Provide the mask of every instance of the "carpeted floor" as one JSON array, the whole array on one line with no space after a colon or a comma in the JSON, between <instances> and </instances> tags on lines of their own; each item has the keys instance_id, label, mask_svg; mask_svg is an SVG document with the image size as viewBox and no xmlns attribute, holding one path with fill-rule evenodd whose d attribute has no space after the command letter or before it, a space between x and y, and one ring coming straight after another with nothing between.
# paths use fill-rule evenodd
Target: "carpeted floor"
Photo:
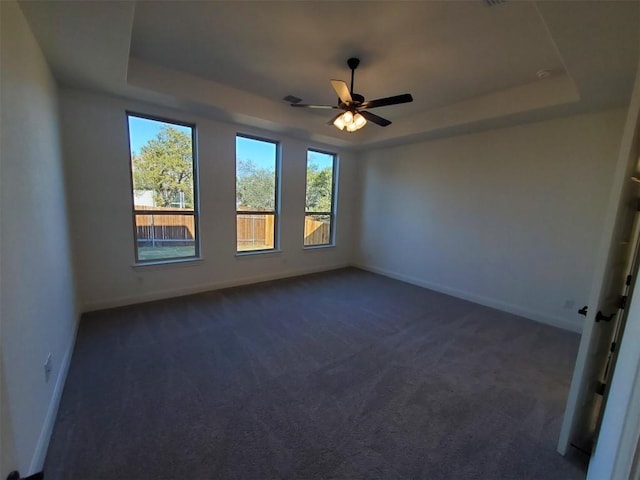
<instances>
[{"instance_id":1,"label":"carpeted floor","mask_svg":"<svg viewBox=\"0 0 640 480\"><path fill-rule=\"evenodd\" d=\"M583 460L562 458L555 449L578 342L578 335L356 269L347 269L88 314L83 318L45 466L47 480L102 479L433 479L584 479Z\"/></svg>"}]
</instances>

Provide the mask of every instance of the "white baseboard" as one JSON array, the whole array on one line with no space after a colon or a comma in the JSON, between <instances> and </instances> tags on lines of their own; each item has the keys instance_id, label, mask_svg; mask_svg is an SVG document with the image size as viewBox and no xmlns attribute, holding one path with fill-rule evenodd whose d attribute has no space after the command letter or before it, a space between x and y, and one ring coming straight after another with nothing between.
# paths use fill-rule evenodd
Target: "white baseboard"
<instances>
[{"instance_id":1,"label":"white baseboard","mask_svg":"<svg viewBox=\"0 0 640 480\"><path fill-rule=\"evenodd\" d=\"M525 308L499 300L463 291L423 280L419 278L370 265L360 264L339 263L315 268L307 268L267 274L192 286L183 288L159 291L138 295L127 296L86 304L82 311L87 312L171 298L238 286L333 270L352 266L459 298L527 318L542 323L550 325L581 334L583 326L581 322L574 322L562 317L558 317Z\"/></svg>"},{"instance_id":2,"label":"white baseboard","mask_svg":"<svg viewBox=\"0 0 640 480\"><path fill-rule=\"evenodd\" d=\"M82 309L83 313L135 304L189 295L226 288L280 279L349 267L351 264L345 262L332 265L327 265L320 267L291 270L286 272L272 273L229 280L181 288L153 292L140 295L135 295L127 296L85 304Z\"/></svg>"},{"instance_id":3,"label":"white baseboard","mask_svg":"<svg viewBox=\"0 0 640 480\"><path fill-rule=\"evenodd\" d=\"M50 402L39 438L30 464L29 471L25 476L31 475L37 472L42 471L51 437L57 416L58 411L72 356L75 344L79 322L77 314L72 337L60 365L58 374Z\"/></svg>"},{"instance_id":4,"label":"white baseboard","mask_svg":"<svg viewBox=\"0 0 640 480\"><path fill-rule=\"evenodd\" d=\"M358 264L354 264L355 267L409 283L435 291L466 300L482 305L493 308L530 319L535 321L578 333L582 332L583 325L582 322L574 322L565 318L553 316L540 312L535 311L499 300L456 289L426 281L419 278L384 269L370 265Z\"/></svg>"}]
</instances>

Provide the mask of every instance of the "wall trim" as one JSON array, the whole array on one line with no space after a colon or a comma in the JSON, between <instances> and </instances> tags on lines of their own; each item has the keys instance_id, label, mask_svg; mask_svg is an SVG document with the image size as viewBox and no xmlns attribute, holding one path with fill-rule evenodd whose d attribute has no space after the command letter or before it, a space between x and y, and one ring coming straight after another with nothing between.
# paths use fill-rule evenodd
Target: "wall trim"
<instances>
[{"instance_id":1,"label":"wall trim","mask_svg":"<svg viewBox=\"0 0 640 480\"><path fill-rule=\"evenodd\" d=\"M76 319L72 335L69 344L62 360L47 412L35 450L31 460L27 476L33 474L42 470L45 462L46 456L56 420L72 357L75 345L79 324L79 315L76 315Z\"/></svg>"},{"instance_id":2,"label":"wall trim","mask_svg":"<svg viewBox=\"0 0 640 480\"><path fill-rule=\"evenodd\" d=\"M285 272L267 274L240 278L236 279L203 284L189 287L167 290L163 290L145 294L125 296L103 301L86 303L81 313L86 313L94 311L172 298L200 293L227 288L281 279L350 267L352 264L348 262L341 262L341 263L319 267L298 269Z\"/></svg>"},{"instance_id":3,"label":"wall trim","mask_svg":"<svg viewBox=\"0 0 640 480\"><path fill-rule=\"evenodd\" d=\"M579 322L573 322L565 318L548 315L499 300L456 289L439 284L426 281L416 277L381 268L375 266L356 263L355 267L378 274L452 296L509 313L524 317L531 320L578 333L582 333L583 324Z\"/></svg>"}]
</instances>

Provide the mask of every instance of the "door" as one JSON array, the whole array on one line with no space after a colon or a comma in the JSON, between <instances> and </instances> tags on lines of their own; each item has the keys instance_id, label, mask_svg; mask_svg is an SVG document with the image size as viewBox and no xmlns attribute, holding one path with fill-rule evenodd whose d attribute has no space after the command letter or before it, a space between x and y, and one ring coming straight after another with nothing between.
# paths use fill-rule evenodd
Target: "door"
<instances>
[{"instance_id":1,"label":"door","mask_svg":"<svg viewBox=\"0 0 640 480\"><path fill-rule=\"evenodd\" d=\"M624 266L626 273L623 289L620 293L618 304L612 307L618 309L610 318L600 312L600 316L596 315L595 322L612 322L611 328L612 334L607 352L602 352L602 356L607 358L595 386L596 395L592 397L594 404L590 422L581 437L574 437L573 445L590 453L593 451L600 430L604 409L609 392L618 354L619 346L623 336L629 311L628 306L632 300L631 295L637 282L640 259L638 250L640 243L640 214L637 210L639 201L637 184L633 189L636 193L632 198L636 204L636 211L634 216L633 225L630 235L627 260ZM622 244L620 250L623 251L626 244Z\"/></svg>"},{"instance_id":2,"label":"door","mask_svg":"<svg viewBox=\"0 0 640 480\"><path fill-rule=\"evenodd\" d=\"M592 453L608 390L608 380L615 366L615 353L616 335L622 335L626 311L623 307L623 298L629 295L627 291L634 281L633 274L638 269L634 262L636 240L633 235L635 228L634 221L637 217L637 189L628 176L626 183L616 228L616 234L609 253L610 257L602 284L601 294L597 302L591 302L598 308L588 307L582 341L590 337L584 368L580 396L576 405L575 426L568 444L585 452Z\"/></svg>"},{"instance_id":3,"label":"door","mask_svg":"<svg viewBox=\"0 0 640 480\"><path fill-rule=\"evenodd\" d=\"M638 117L640 109L640 77L637 77L623 135L598 257L579 349L558 444L558 451L564 455L571 446L590 453L594 446L598 426L605 403L607 390L606 382L615 367L615 351L610 351L616 335L623 336L624 311L621 299L626 293L633 279L628 280L629 273L636 269L634 223L638 209L638 184L631 179L637 173L638 145Z\"/></svg>"}]
</instances>

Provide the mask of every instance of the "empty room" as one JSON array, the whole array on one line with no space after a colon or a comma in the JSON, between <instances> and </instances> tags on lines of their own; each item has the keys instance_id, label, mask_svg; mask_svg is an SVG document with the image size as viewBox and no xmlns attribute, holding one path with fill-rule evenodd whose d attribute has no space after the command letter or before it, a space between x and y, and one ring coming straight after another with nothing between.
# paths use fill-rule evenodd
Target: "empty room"
<instances>
[{"instance_id":1,"label":"empty room","mask_svg":"<svg viewBox=\"0 0 640 480\"><path fill-rule=\"evenodd\" d=\"M633 298L640 259L640 1L527 1L497 0L431 1L4 1L0 2L1 40L0 479L16 480L178 479L640 479L640 300Z\"/></svg>"}]
</instances>

